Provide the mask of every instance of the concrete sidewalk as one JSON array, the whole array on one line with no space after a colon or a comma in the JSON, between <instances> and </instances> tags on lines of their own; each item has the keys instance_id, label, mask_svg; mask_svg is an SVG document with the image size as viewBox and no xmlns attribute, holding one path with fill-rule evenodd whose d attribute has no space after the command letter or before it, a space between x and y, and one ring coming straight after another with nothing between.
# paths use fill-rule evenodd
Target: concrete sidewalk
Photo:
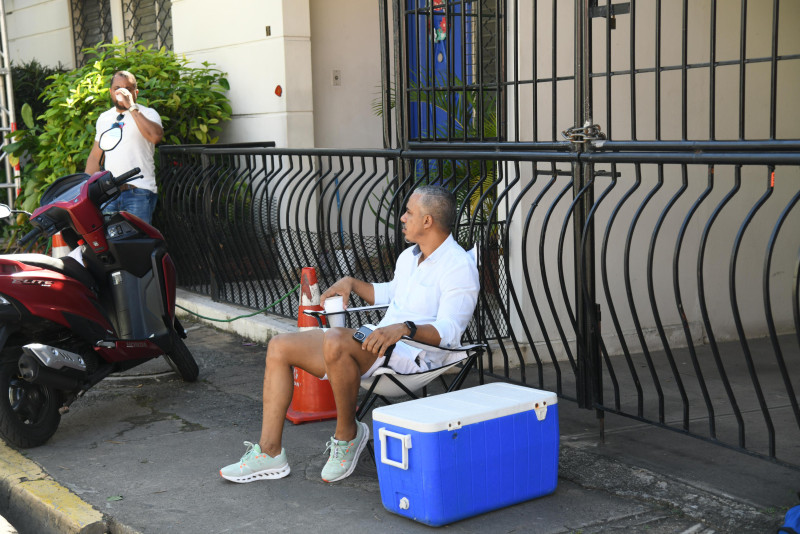
<instances>
[{"instance_id":1,"label":"concrete sidewalk","mask_svg":"<svg viewBox=\"0 0 800 534\"><path fill-rule=\"evenodd\" d=\"M260 427L261 380L267 335L296 328L291 322L258 316L213 327L183 319L190 332L187 344L200 364L200 379L194 384L181 383L161 358L103 382L74 404L48 445L20 452L0 445L0 510L21 533L74 532L152 533L293 532L330 528L339 531L430 532L430 528L387 512L381 503L376 467L366 453L351 477L331 486L320 480L325 444L333 432L333 421L293 425L287 422L283 436L293 473L285 479L239 485L223 481L217 469L238 459L244 451L243 440L257 441ZM605 442L601 444L594 412L579 409L570 401L560 401L561 450L558 488L555 494L445 526L451 532L534 532L539 533L650 532L655 533L774 532L787 508L799 502L800 472L624 418L607 416ZM180 292L179 304L200 314L224 318L250 312ZM242 328L237 335L216 328Z\"/></svg>"}]
</instances>

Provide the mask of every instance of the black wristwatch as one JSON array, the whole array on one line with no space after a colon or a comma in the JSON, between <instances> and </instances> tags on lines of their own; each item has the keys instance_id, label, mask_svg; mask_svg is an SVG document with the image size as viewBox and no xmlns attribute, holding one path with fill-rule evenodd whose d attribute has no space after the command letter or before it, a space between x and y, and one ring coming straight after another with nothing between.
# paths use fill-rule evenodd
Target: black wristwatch
<instances>
[{"instance_id":1,"label":"black wristwatch","mask_svg":"<svg viewBox=\"0 0 800 534\"><path fill-rule=\"evenodd\" d=\"M414 338L416 334L417 328L414 322L410 321L404 321L405 326L409 327L410 333L408 337L412 339Z\"/></svg>"}]
</instances>

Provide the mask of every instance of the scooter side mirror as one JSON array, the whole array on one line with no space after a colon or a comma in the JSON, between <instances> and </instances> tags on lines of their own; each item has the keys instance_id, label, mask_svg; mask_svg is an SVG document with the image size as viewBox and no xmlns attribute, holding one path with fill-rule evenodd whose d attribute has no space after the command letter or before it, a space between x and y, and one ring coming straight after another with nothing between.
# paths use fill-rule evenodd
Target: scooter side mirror
<instances>
[{"instance_id":1,"label":"scooter side mirror","mask_svg":"<svg viewBox=\"0 0 800 534\"><path fill-rule=\"evenodd\" d=\"M9 206L4 204L0 204L0 219L3 218L9 217L11 215L12 211Z\"/></svg>"},{"instance_id":2,"label":"scooter side mirror","mask_svg":"<svg viewBox=\"0 0 800 534\"><path fill-rule=\"evenodd\" d=\"M122 128L118 126L112 126L111 128L102 133L98 142L100 148L104 151L110 151L117 147L121 141L122 137Z\"/></svg>"}]
</instances>

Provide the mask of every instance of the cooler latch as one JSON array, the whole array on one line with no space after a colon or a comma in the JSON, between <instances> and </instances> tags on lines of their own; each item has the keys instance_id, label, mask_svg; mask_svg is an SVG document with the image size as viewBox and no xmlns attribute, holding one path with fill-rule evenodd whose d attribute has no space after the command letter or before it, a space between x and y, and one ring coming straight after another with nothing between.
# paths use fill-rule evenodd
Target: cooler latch
<instances>
[{"instance_id":1,"label":"cooler latch","mask_svg":"<svg viewBox=\"0 0 800 534\"><path fill-rule=\"evenodd\" d=\"M546 418L547 408L547 402L545 401L535 403L534 410L537 416L537 420L541 421Z\"/></svg>"},{"instance_id":2,"label":"cooler latch","mask_svg":"<svg viewBox=\"0 0 800 534\"><path fill-rule=\"evenodd\" d=\"M384 427L379 428L379 438L381 446L381 462L404 470L408 470L409 458L408 450L412 447L411 440L411 435L400 434L388 430ZM402 447L402 460L398 461L388 458L387 451L387 437L398 439Z\"/></svg>"}]
</instances>

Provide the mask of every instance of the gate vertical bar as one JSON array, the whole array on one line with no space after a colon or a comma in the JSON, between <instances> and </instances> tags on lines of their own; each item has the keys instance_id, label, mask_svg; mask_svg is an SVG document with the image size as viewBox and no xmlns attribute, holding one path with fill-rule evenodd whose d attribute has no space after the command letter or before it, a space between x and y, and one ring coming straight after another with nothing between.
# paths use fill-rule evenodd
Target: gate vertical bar
<instances>
[{"instance_id":1,"label":"gate vertical bar","mask_svg":"<svg viewBox=\"0 0 800 534\"><path fill-rule=\"evenodd\" d=\"M379 5L379 16L380 24L379 28L381 56L381 100L383 135L383 148L392 148L391 108L392 91L390 51L389 36L390 32L389 25L389 9L387 5L388 0L380 0ZM398 48L395 41L394 49ZM397 32L394 32L395 38L397 37Z\"/></svg>"},{"instance_id":2,"label":"gate vertical bar","mask_svg":"<svg viewBox=\"0 0 800 534\"><path fill-rule=\"evenodd\" d=\"M595 311L595 264L593 223L589 216L594 200L593 187L585 187L592 179L592 166L579 160L573 166L573 195L583 194L576 203L573 219L575 278L575 287L577 362L577 399L580 407L590 409L602 400L602 380L598 333L594 328L592 318ZM574 119L576 128L592 125L591 70L591 33L590 0L575 0L575 47L574 70L575 74ZM573 142L573 150L580 153L590 149L590 142ZM598 418L602 418L602 412L598 410Z\"/></svg>"}]
</instances>

